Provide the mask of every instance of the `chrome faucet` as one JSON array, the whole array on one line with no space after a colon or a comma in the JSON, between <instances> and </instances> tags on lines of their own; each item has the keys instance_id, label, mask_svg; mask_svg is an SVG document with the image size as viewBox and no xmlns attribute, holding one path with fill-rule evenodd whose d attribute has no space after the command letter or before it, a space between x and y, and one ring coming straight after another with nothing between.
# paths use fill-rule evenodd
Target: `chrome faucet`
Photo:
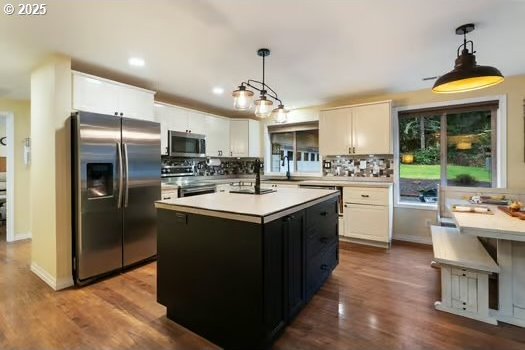
<instances>
[{"instance_id":1,"label":"chrome faucet","mask_svg":"<svg viewBox=\"0 0 525 350\"><path fill-rule=\"evenodd\" d=\"M282 166L284 166L285 159L286 157L287 163L287 170L286 174L287 180L289 180L291 179L290 168L290 160L288 156L283 156L282 159Z\"/></svg>"}]
</instances>

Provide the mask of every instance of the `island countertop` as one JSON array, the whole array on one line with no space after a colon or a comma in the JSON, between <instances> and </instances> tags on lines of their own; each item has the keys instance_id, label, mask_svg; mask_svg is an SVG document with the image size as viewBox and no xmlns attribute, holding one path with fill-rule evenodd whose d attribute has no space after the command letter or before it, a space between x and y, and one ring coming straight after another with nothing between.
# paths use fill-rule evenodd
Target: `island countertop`
<instances>
[{"instance_id":1,"label":"island countertop","mask_svg":"<svg viewBox=\"0 0 525 350\"><path fill-rule=\"evenodd\" d=\"M277 219L296 211L313 205L331 198L339 196L339 191L320 189L293 189L283 188L271 193L259 195L229 193L225 192L218 192L209 194L165 200L157 201L155 205L157 209L164 209L187 213L197 214L236 220L263 224Z\"/></svg>"}]
</instances>

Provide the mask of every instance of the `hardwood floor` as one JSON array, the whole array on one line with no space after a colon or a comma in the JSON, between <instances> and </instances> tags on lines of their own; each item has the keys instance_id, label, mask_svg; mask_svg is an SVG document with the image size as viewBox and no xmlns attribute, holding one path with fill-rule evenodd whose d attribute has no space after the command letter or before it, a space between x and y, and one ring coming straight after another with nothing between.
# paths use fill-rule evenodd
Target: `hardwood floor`
<instances>
[{"instance_id":1,"label":"hardwood floor","mask_svg":"<svg viewBox=\"0 0 525 350\"><path fill-rule=\"evenodd\" d=\"M434 310L433 302L439 298L439 271L428 267L432 254L431 248L397 242L390 251L344 243L340 253L340 263L327 283L298 316L274 345L274 349L464 349L525 349L525 329L503 324L497 327ZM166 319L165 308L155 302L155 262L84 288L55 292L29 271L31 242L10 243L0 242L0 349L216 349L214 345Z\"/></svg>"}]
</instances>

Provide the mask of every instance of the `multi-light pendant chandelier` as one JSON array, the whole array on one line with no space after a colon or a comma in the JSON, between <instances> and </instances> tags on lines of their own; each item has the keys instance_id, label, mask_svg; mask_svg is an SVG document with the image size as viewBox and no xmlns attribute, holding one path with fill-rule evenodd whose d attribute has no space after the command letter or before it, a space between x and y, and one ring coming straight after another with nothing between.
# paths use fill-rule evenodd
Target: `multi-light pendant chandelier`
<instances>
[{"instance_id":1,"label":"multi-light pendant chandelier","mask_svg":"<svg viewBox=\"0 0 525 350\"><path fill-rule=\"evenodd\" d=\"M265 58L270 55L270 50L266 48L262 48L257 51L258 56L262 57L262 81L259 81L250 79L240 84L238 90L233 91L232 95L234 100L234 108L238 110L248 110L252 108L253 104L255 105L255 115L260 118L265 118L273 116L278 123L286 123L288 110L286 110L282 102L275 91L265 83ZM253 103L254 92L246 88L250 88L257 91L260 95L258 100ZM278 103L278 108L273 109L273 99Z\"/></svg>"},{"instance_id":2,"label":"multi-light pendant chandelier","mask_svg":"<svg viewBox=\"0 0 525 350\"><path fill-rule=\"evenodd\" d=\"M466 24L456 28L456 35L463 35L463 43L457 48L457 56L454 69L440 77L435 83L432 89L434 93L454 93L470 91L492 86L501 83L504 79L502 73L496 68L489 66L483 66L477 65L476 60L473 41L469 40L467 42L466 34L472 32L475 28L475 24ZM470 52L468 47L470 43Z\"/></svg>"}]
</instances>

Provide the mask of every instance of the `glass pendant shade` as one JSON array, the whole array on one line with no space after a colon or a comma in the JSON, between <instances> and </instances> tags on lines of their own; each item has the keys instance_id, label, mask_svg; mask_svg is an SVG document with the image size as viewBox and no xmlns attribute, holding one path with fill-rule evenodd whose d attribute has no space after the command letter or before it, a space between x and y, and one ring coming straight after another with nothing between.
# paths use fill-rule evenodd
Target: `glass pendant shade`
<instances>
[{"instance_id":1,"label":"glass pendant shade","mask_svg":"<svg viewBox=\"0 0 525 350\"><path fill-rule=\"evenodd\" d=\"M480 66L476 64L475 55L464 49L461 54L456 60L454 69L450 72L440 77L435 83L432 89L433 92L438 93L456 93L470 91L489 87L501 83L504 79L502 73L496 68L488 66Z\"/></svg>"},{"instance_id":2,"label":"glass pendant shade","mask_svg":"<svg viewBox=\"0 0 525 350\"><path fill-rule=\"evenodd\" d=\"M267 99L266 96L260 96L260 99L256 100L255 103L255 115L260 118L264 118L269 117L272 113L272 109L273 103L272 101Z\"/></svg>"},{"instance_id":3,"label":"glass pendant shade","mask_svg":"<svg viewBox=\"0 0 525 350\"><path fill-rule=\"evenodd\" d=\"M277 108L273 110L272 115L277 123L285 123L287 120L287 116L288 112L289 111L284 108L284 105L280 104Z\"/></svg>"},{"instance_id":4,"label":"glass pendant shade","mask_svg":"<svg viewBox=\"0 0 525 350\"><path fill-rule=\"evenodd\" d=\"M246 86L240 86L238 90L233 91L232 96L233 96L234 104L234 108L238 110L247 110L251 108L252 106L254 93L250 90L246 90Z\"/></svg>"}]
</instances>

